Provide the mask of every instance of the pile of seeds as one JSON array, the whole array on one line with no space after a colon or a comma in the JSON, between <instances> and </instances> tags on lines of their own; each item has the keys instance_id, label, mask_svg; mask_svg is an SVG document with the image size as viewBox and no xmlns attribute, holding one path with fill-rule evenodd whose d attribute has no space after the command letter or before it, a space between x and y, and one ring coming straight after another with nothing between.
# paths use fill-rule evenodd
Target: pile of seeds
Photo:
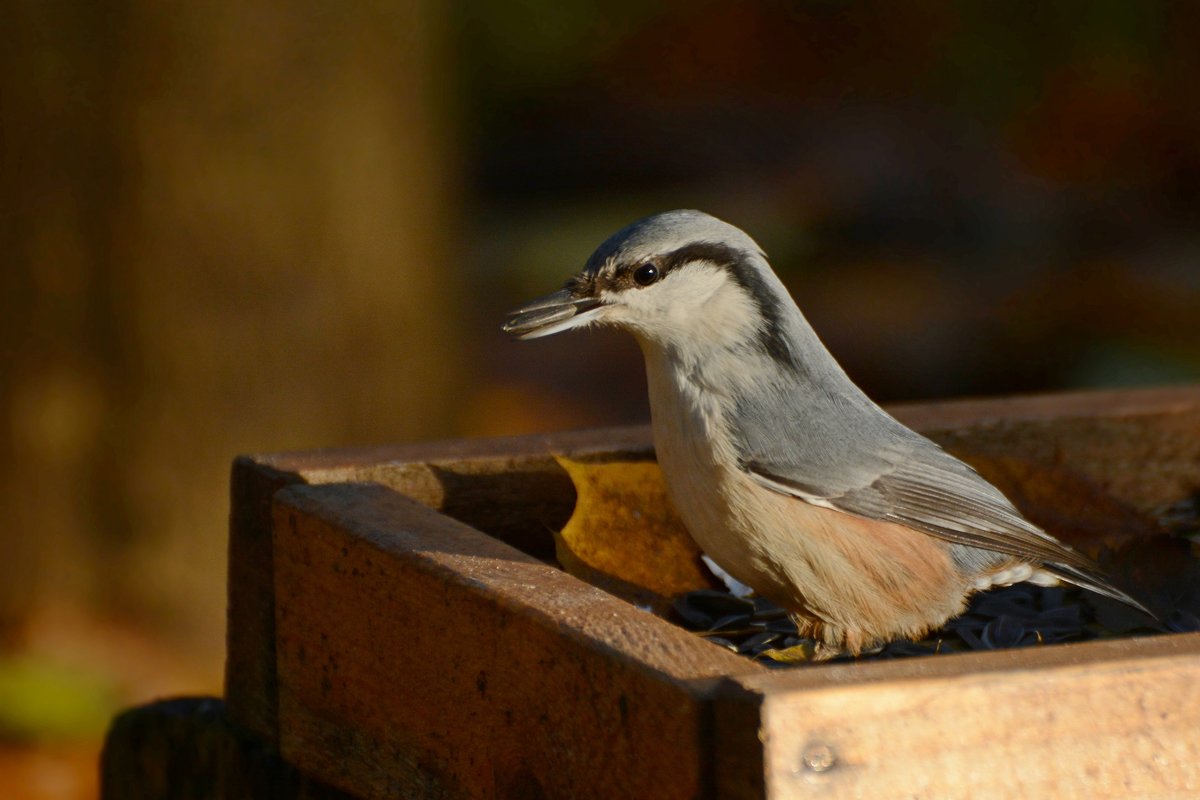
<instances>
[{"instance_id":1,"label":"pile of seeds","mask_svg":"<svg viewBox=\"0 0 1200 800\"><path fill-rule=\"evenodd\" d=\"M859 659L874 659L1020 647L1041 644L1170 631L1200 630L1200 618L1187 611L1176 612L1159 627L1148 617L1113 601L1070 587L1041 587L1030 584L1017 584L973 596L967 611L921 641L895 641ZM737 653L756 658L769 651L814 644L798 636L795 626L782 609L764 598L740 598L726 592L703 590L683 594L672 604L675 617L686 628ZM767 657L761 663L780 665Z\"/></svg>"}]
</instances>

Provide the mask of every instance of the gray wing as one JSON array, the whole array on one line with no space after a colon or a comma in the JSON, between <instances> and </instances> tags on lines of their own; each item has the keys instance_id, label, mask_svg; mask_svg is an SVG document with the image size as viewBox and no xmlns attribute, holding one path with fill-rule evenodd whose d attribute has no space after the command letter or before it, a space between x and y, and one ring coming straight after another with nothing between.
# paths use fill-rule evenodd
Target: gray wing
<instances>
[{"instance_id":1,"label":"gray wing","mask_svg":"<svg viewBox=\"0 0 1200 800\"><path fill-rule=\"evenodd\" d=\"M967 465L944 452L930 441L926 447L916 443L876 455L878 468L870 473L858 469L858 483L851 485L849 470L838 477L845 480L830 482L828 473L818 477L807 475L801 465L753 460L744 461L744 468L767 487L820 505L874 519L895 522L954 543L1027 559L1034 562L1072 567L1092 572L1097 568L1088 558L1065 546L1022 517L1011 502Z\"/></svg>"},{"instance_id":2,"label":"gray wing","mask_svg":"<svg viewBox=\"0 0 1200 800\"><path fill-rule=\"evenodd\" d=\"M780 415L762 415L770 409L748 409L744 404L739 407L738 441L743 468L765 487L816 504L865 517L894 522L959 545L1014 556L1040 565L1063 579L1145 610L1141 605L1107 583L1096 564L1024 519L1010 501L971 467L945 452L940 446L902 425L861 395L812 394L789 414L784 425L754 427L754 419L780 419Z\"/></svg>"}]
</instances>

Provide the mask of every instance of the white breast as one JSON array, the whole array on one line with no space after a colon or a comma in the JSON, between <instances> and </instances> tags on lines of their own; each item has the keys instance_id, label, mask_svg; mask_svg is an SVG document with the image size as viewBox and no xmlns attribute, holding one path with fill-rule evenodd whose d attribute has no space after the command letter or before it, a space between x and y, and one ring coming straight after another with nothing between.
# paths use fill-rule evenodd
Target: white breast
<instances>
[{"instance_id":1,"label":"white breast","mask_svg":"<svg viewBox=\"0 0 1200 800\"><path fill-rule=\"evenodd\" d=\"M780 497L756 484L737 465L737 453L719 409L724 388L706 383L703 367L694 364L691 372L683 361L666 359L659 348L644 346L656 452L672 501L688 529L703 551L734 577L766 595L793 594L797 576L787 574L806 561L792 552L802 537L797 537L793 521L780 514ZM721 375L746 375L748 364L728 365Z\"/></svg>"}]
</instances>

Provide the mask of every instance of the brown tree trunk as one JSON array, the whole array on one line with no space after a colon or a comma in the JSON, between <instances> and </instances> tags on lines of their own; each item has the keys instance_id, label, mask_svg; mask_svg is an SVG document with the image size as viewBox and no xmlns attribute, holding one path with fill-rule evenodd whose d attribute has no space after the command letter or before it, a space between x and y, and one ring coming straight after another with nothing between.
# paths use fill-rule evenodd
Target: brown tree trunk
<instances>
[{"instance_id":1,"label":"brown tree trunk","mask_svg":"<svg viewBox=\"0 0 1200 800\"><path fill-rule=\"evenodd\" d=\"M236 452L433 436L448 433L453 410L446 402L460 373L451 309L458 291L451 250L454 210L451 152L440 82L446 74L439 4L207 3L110 2L4 3L9 31L0 80L4 138L3 310L0 314L0 493L10 514L0 535L0 629L14 630L35 600L57 591L155 615L217 643L223 628L227 466Z\"/></svg>"}]
</instances>

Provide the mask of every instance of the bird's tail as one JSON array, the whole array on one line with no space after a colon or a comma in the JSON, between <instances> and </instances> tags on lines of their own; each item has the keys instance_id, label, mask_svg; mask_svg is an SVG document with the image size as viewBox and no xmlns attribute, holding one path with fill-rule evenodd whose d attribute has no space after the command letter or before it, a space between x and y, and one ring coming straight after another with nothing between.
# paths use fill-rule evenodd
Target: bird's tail
<instances>
[{"instance_id":1,"label":"bird's tail","mask_svg":"<svg viewBox=\"0 0 1200 800\"><path fill-rule=\"evenodd\" d=\"M1044 564L1042 569L1064 581L1084 589L1118 601L1145 614L1157 622L1161 623L1161 619L1156 614L1130 595L1108 583L1105 579L1097 575L1070 565L1060 564Z\"/></svg>"}]
</instances>

